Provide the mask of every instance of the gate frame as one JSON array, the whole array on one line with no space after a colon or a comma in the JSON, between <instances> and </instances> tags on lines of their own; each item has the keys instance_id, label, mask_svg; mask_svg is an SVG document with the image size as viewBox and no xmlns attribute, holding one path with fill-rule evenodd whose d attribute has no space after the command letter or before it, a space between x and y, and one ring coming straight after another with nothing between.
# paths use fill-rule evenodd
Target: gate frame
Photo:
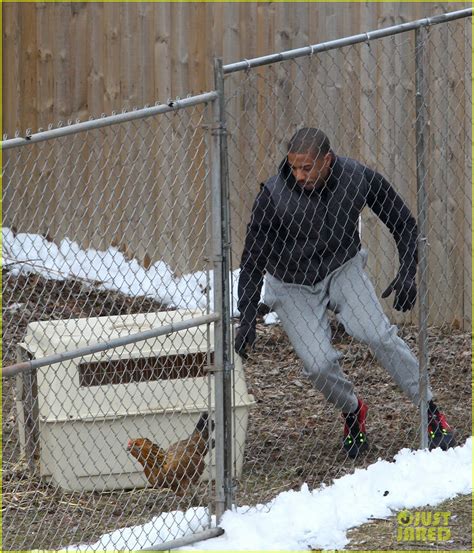
<instances>
[{"instance_id":1,"label":"gate frame","mask_svg":"<svg viewBox=\"0 0 474 553\"><path fill-rule=\"evenodd\" d=\"M225 444L226 434L222 432L229 417L225 417L225 372L229 381L232 367L228 363L229 333L225 323L230 322L229 297L229 277L226 270L224 250L230 251L225 227L222 222L225 218L225 206L222 182L227 172L222 144L222 137L226 128L221 122L222 107L219 94L215 90L202 94L154 106L70 125L1 141L1 151L8 150L79 133L186 109L197 105L212 104L213 126L210 153L212 165L210 173L211 221L209 241L211 245L215 287L213 311L204 316L191 318L186 320L84 347L36 359L26 360L2 368L2 377L22 376L24 392L27 397L33 397L37 369L46 366L157 337L206 324L215 324L214 342L215 376L216 450L215 500L217 525L196 533L143 549L160 551L183 546L222 535L224 531L218 525L223 514L230 507L231 489L226 483L231 477L230 468L225 469ZM32 426L38 428L38 420L33 420L33 412L30 417ZM34 461L30 455L30 467ZM227 409L231 409L231 405L227 404Z\"/></svg>"}]
</instances>

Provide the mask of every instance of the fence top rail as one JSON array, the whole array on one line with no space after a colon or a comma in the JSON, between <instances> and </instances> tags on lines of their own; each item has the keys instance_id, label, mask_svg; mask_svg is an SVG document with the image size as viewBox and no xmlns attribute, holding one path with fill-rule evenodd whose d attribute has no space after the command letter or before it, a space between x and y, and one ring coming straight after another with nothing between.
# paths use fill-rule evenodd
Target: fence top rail
<instances>
[{"instance_id":1,"label":"fence top rail","mask_svg":"<svg viewBox=\"0 0 474 553\"><path fill-rule=\"evenodd\" d=\"M86 356L146 340L172 334L172 333L219 321L221 317L219 313L214 313L209 314L171 323L146 331L130 334L116 338L100 343L84 346L76 349L54 354L40 358L14 364L1 369L1 377L11 377L24 372Z\"/></svg>"},{"instance_id":2,"label":"fence top rail","mask_svg":"<svg viewBox=\"0 0 474 553\"><path fill-rule=\"evenodd\" d=\"M367 32L308 46L250 59L228 64L223 66L223 70L224 74L228 74L270 64L306 56L342 47L370 41L420 28L434 25L472 16L473 8L467 8L460 10L442 14Z\"/></svg>"},{"instance_id":3,"label":"fence top rail","mask_svg":"<svg viewBox=\"0 0 474 553\"><path fill-rule=\"evenodd\" d=\"M18 137L1 141L1 150L5 150L61 137L82 132L149 117L170 112L174 112L197 105L214 101L218 96L217 92L213 91L181 99L170 101L166 104L162 104L104 117L98 119L94 119L40 132L23 137Z\"/></svg>"}]
</instances>

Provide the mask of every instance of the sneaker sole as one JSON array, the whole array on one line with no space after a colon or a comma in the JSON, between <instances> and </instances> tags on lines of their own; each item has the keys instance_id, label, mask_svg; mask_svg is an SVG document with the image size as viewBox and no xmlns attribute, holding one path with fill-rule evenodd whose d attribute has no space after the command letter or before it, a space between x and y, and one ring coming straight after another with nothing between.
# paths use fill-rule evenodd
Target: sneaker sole
<instances>
[{"instance_id":1,"label":"sneaker sole","mask_svg":"<svg viewBox=\"0 0 474 553\"><path fill-rule=\"evenodd\" d=\"M355 444L350 447L346 447L343 443L343 448L349 458L354 459L367 452L369 447L368 441L365 441L364 443L359 446L355 445Z\"/></svg>"},{"instance_id":2,"label":"sneaker sole","mask_svg":"<svg viewBox=\"0 0 474 553\"><path fill-rule=\"evenodd\" d=\"M429 440L429 449L430 451L437 448L440 448L445 451L451 448L456 446L457 444L455 437L451 434L452 435L445 435L439 436Z\"/></svg>"}]
</instances>

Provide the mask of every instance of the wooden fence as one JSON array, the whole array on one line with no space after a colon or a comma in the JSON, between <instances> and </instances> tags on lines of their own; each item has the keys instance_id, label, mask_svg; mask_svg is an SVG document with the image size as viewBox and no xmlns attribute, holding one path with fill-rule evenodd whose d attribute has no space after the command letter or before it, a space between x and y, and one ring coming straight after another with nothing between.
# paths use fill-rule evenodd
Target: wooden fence
<instances>
[{"instance_id":1,"label":"wooden fence","mask_svg":"<svg viewBox=\"0 0 474 553\"><path fill-rule=\"evenodd\" d=\"M37 3L3 2L3 129L10 135L17 130L36 129L61 120L93 117L174 97L211 90L213 86L213 56L223 56L225 63L316 43L447 11L469 7L470 3L275 3L271 2L239 3L177 3L77 2Z\"/></svg>"},{"instance_id":2,"label":"wooden fence","mask_svg":"<svg viewBox=\"0 0 474 553\"><path fill-rule=\"evenodd\" d=\"M63 121L87 118L214 89L212 59L221 55L226 63L324 41L470 6L466 3L106 3L3 3L3 131L10 136ZM383 171L414 207L416 203L413 108L406 99L414 93L413 34L386 39L368 47L322 54L316 71L315 59L255 71L255 83L244 82L254 76L238 75L229 77L225 85L236 94L230 101L230 146L234 215L234 252L240 251L248 215L259 182L271 173L291 130L307 122L329 130L336 150L360 159ZM467 32L452 33L447 24L430 30L428 85L430 92L430 200L429 225L432 322L464 325L471 317L471 173L470 150L471 116L470 76L471 42ZM181 272L199 267L202 248L185 248L183 236L193 236L192 221L178 204L180 225L179 243L169 246L150 238L144 220L135 225L130 237L108 219L94 208L85 231L78 220L76 236L68 236L86 246L102 247L113 242L143 263L163 258ZM57 241L64 237L64 217L53 216L63 206L55 201L76 195L77 179L64 180L62 194L47 190L51 180L44 180L27 207L5 199L4 225L15 219L18 231L43 232ZM396 270L394 243L369 212L364 219L366 245L372 253L369 269L381 287ZM163 219L163 203L154 202L154 208L146 207L146 220ZM303 98L315 98L315 104L301 108ZM176 261L170 251L190 252ZM111 204L117 207L112 191L104 191ZM275 96L276 104L266 105L269 91ZM159 165L148 173L155 179L160 173ZM82 146L81 157L87 159L88 144ZM465 30L467 21L450 24ZM90 234L101 227L100 241ZM175 209L169 210L170 221L176 217ZM170 186L167 179L155 186ZM281 124L281 109L287 119Z\"/></svg>"}]
</instances>

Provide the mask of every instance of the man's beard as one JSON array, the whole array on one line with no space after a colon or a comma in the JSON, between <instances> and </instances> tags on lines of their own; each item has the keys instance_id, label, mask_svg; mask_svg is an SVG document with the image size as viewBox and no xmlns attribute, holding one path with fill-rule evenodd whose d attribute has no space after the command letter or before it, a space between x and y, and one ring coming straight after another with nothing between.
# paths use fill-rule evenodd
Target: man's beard
<instances>
[{"instance_id":1,"label":"man's beard","mask_svg":"<svg viewBox=\"0 0 474 553\"><path fill-rule=\"evenodd\" d=\"M325 183L325 179L319 179L313 183L310 183L306 181L297 181L298 186L303 190L306 192L310 192L317 191L322 189Z\"/></svg>"}]
</instances>

